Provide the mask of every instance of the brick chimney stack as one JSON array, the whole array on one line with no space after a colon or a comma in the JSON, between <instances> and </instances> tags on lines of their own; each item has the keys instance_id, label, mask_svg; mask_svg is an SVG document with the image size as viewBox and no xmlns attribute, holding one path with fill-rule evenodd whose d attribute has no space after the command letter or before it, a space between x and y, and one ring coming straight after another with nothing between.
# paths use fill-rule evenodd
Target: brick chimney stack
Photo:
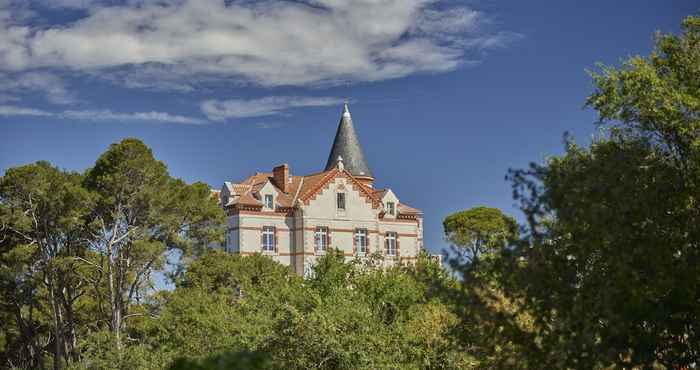
<instances>
[{"instance_id":1,"label":"brick chimney stack","mask_svg":"<svg viewBox=\"0 0 700 370\"><path fill-rule=\"evenodd\" d=\"M283 192L287 193L289 189L289 167L286 163L273 168L273 180L276 186L282 190Z\"/></svg>"}]
</instances>

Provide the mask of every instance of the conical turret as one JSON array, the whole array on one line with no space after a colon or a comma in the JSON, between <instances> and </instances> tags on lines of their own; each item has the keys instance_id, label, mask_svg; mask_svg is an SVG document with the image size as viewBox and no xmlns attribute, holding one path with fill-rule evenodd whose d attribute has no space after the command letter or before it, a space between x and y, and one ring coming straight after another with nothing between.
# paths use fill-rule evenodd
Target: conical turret
<instances>
[{"instance_id":1,"label":"conical turret","mask_svg":"<svg viewBox=\"0 0 700 370\"><path fill-rule=\"evenodd\" d=\"M353 176L361 180L366 184L371 186L374 178L365 159L364 154L355 131L347 103L345 103L342 115L335 137L331 151L328 158L325 170L329 170L337 166L338 158L341 156L345 170L349 171Z\"/></svg>"}]
</instances>

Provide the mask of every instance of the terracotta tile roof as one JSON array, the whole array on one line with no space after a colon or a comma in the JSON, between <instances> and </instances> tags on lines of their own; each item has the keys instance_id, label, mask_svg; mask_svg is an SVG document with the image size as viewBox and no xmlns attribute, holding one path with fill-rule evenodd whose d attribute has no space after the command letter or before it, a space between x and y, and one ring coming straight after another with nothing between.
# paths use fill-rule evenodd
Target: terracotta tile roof
<instances>
[{"instance_id":1,"label":"terracotta tile roof","mask_svg":"<svg viewBox=\"0 0 700 370\"><path fill-rule=\"evenodd\" d=\"M304 177L303 185L299 192L298 198L302 200L308 199L321 186L325 185L325 183L337 173L337 169L332 169L330 170L321 172Z\"/></svg>"},{"instance_id":2,"label":"terracotta tile roof","mask_svg":"<svg viewBox=\"0 0 700 370\"><path fill-rule=\"evenodd\" d=\"M229 201L228 206L235 206L236 204L261 206L262 204L255 196L269 180L278 192L276 199L276 205L280 207L289 208L294 207L297 199L306 201L319 192L326 184L337 176L345 176L371 201L373 206L378 206L381 202L381 198L388 189L373 189L358 181L346 171L341 172L336 168L331 169L306 176L290 176L287 192L283 192L273 181L273 174L269 172L259 172L249 177L238 183L234 183L226 182L225 185L231 190L234 195ZM410 207L399 204L399 212L407 214L416 214L421 212Z\"/></svg>"},{"instance_id":3,"label":"terracotta tile roof","mask_svg":"<svg viewBox=\"0 0 700 370\"><path fill-rule=\"evenodd\" d=\"M400 214L421 214L423 213L419 210L402 203L399 203L398 208L399 215Z\"/></svg>"},{"instance_id":4,"label":"terracotta tile roof","mask_svg":"<svg viewBox=\"0 0 700 370\"><path fill-rule=\"evenodd\" d=\"M235 204L240 204L249 205L262 206L262 203L255 198L251 193L243 193L238 199L234 199Z\"/></svg>"},{"instance_id":5,"label":"terracotta tile roof","mask_svg":"<svg viewBox=\"0 0 700 370\"><path fill-rule=\"evenodd\" d=\"M374 189L373 192L376 197L380 199L383 197L388 190L389 189Z\"/></svg>"}]
</instances>

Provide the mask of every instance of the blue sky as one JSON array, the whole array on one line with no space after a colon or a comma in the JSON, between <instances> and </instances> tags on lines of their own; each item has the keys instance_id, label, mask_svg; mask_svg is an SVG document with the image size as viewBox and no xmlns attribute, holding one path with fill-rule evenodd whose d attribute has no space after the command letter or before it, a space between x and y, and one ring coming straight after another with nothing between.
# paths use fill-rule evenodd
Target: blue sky
<instances>
[{"instance_id":1,"label":"blue sky","mask_svg":"<svg viewBox=\"0 0 700 370\"><path fill-rule=\"evenodd\" d=\"M652 48L654 31L679 32L681 19L700 10L700 3L688 0L548 1L359 1L319 0L297 1L134 0L124 1L58 0L0 1L0 170L44 159L62 168L83 171L112 143L129 136L143 139L168 166L171 174L189 181L203 181L218 189L225 180L238 180L286 161L294 174L304 175L324 168L345 98L351 100L350 111L378 186L392 188L402 201L425 211L425 245L435 253L445 248L440 222L449 213L480 205L494 206L520 218L504 176L509 168L517 168L562 152L562 134L567 131L584 144L595 131L595 114L581 106L593 87L586 70L595 68L595 62L616 65L633 54L647 55Z\"/></svg>"}]
</instances>

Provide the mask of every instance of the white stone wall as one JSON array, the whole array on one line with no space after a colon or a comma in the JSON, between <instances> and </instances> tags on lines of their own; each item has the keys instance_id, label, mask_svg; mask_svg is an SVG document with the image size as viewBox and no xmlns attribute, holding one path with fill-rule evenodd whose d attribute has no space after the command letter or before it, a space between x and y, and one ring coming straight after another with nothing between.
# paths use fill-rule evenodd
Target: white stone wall
<instances>
[{"instance_id":1,"label":"white stone wall","mask_svg":"<svg viewBox=\"0 0 700 370\"><path fill-rule=\"evenodd\" d=\"M277 252L264 252L280 263L291 266L293 271L299 274L307 273L315 262L323 253L318 253L315 248L315 230L317 226L329 227L331 242L329 249L340 249L349 260L357 257L354 250L354 236L356 228L368 229L370 255L376 252L385 253L385 236L387 232L396 232L398 236L399 255L395 258L386 258L385 265L415 260L421 246L422 232L418 221L401 220L391 217L379 220L380 208L372 209L372 204L358 190L354 189L351 181L339 176L306 204L302 205L292 216L267 211L259 212L243 211L229 217L229 234L234 241L232 251L247 255L262 252L261 235L263 226L274 226L277 231ZM336 206L336 195L339 191L345 193L346 210L338 210ZM398 206L398 199L391 193L388 198Z\"/></svg>"}]
</instances>

